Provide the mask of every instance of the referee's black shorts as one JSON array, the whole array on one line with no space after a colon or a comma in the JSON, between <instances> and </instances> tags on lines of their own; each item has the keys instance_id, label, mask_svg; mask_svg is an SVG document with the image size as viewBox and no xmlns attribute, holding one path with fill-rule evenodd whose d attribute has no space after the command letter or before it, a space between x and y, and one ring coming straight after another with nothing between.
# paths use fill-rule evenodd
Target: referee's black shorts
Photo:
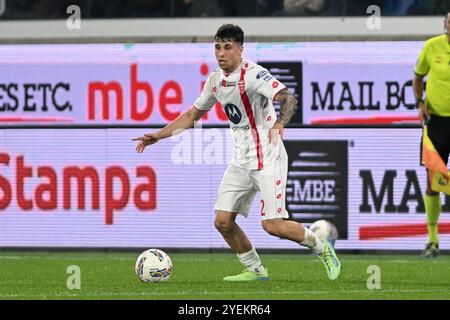
<instances>
[{"instance_id":1,"label":"referee's black shorts","mask_svg":"<svg viewBox=\"0 0 450 320\"><path fill-rule=\"evenodd\" d=\"M431 115L427 125L428 131L428 135L436 150L439 154L443 161L448 165L448 161L450 150L450 117L444 117L435 115Z\"/></svg>"}]
</instances>

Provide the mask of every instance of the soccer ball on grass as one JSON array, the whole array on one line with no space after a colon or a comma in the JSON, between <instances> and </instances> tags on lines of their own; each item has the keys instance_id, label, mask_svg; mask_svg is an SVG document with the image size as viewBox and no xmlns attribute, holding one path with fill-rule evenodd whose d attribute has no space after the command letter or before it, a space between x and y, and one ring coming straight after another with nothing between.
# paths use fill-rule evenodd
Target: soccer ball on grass
<instances>
[{"instance_id":1,"label":"soccer ball on grass","mask_svg":"<svg viewBox=\"0 0 450 320\"><path fill-rule=\"evenodd\" d=\"M164 251L157 249L150 249L141 253L137 259L135 266L135 271L140 281L145 282L163 282L167 281L170 277L172 272L172 263L170 258Z\"/></svg>"}]
</instances>

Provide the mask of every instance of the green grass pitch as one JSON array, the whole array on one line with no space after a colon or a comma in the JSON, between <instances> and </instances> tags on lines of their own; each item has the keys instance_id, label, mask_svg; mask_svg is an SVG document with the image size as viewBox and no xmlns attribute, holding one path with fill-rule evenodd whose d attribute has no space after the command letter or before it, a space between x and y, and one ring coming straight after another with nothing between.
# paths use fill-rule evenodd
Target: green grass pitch
<instances>
[{"instance_id":1,"label":"green grass pitch","mask_svg":"<svg viewBox=\"0 0 450 320\"><path fill-rule=\"evenodd\" d=\"M416 255L340 255L343 268L340 279L330 282L321 263L315 256L303 254L259 254L270 273L270 280L266 282L238 283L223 283L222 277L240 272L242 268L233 253L172 253L168 250L173 262L174 269L171 277L167 283L146 284L139 281L134 272L135 260L140 252L133 253L111 252L42 252L6 251L0 252L0 299L134 299L195 300L224 299L228 300L255 299L262 300L280 299L284 300L293 299L450 299L450 256L444 255L432 260L427 260ZM78 265L81 271L81 289L72 290L67 289L67 280L71 275L66 272L69 265ZM379 266L381 273L381 289L367 289L367 280L370 276L367 268L372 265Z\"/></svg>"}]
</instances>

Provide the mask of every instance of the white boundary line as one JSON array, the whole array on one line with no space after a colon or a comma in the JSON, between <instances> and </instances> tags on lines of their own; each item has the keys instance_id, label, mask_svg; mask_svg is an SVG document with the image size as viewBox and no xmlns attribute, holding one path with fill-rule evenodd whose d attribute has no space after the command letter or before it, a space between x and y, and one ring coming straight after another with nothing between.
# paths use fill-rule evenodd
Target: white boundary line
<instances>
[{"instance_id":1,"label":"white boundary line","mask_svg":"<svg viewBox=\"0 0 450 320\"><path fill-rule=\"evenodd\" d=\"M43 256L25 255L27 254L19 256L4 256L0 255L0 260L14 260L31 259L54 260L79 260L83 261L94 260L110 260L129 261L135 259L132 255L129 258L117 256L94 256L90 257L74 256ZM390 263L411 263L417 261L423 261L429 263L443 263L450 264L450 260L446 259L442 259L426 260L418 256L413 256L414 259L409 260L401 259L385 259L377 260L375 255L373 259L353 259L343 260L347 263L381 263L385 262ZM234 256L227 257L212 257L208 258L202 257L182 257L181 260L194 261L209 261L213 262L217 261L234 259ZM308 256L298 256L299 261L306 262L304 261L313 262L320 262L315 256ZM276 258L270 257L263 259L269 261L276 260ZM138 254L136 254L137 259Z\"/></svg>"},{"instance_id":2,"label":"white boundary line","mask_svg":"<svg viewBox=\"0 0 450 320\"><path fill-rule=\"evenodd\" d=\"M88 294L74 293L37 294L0 294L0 299L15 298L40 298L63 297L73 298L80 297L110 297L119 296L128 297L139 296L143 297L147 296L152 297L175 296L209 295L223 295L224 293L234 295L247 295L251 294L256 295L266 295L270 294L277 295L290 295L294 294L307 295L334 294L338 293L339 294L373 294L398 293L450 293L450 290L431 290L413 289L397 290L393 289L385 290L358 290L308 291L253 291L244 292L240 291L229 291L225 292L221 291L204 291L194 292L196 291L165 292L160 293L154 292L119 293L115 292L107 293Z\"/></svg>"}]
</instances>

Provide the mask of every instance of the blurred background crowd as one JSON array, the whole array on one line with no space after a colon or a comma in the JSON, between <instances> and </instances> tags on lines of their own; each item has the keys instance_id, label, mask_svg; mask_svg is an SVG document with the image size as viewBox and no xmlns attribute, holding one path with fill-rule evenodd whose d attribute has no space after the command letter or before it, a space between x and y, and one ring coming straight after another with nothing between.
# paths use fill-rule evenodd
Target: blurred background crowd
<instances>
[{"instance_id":1,"label":"blurred background crowd","mask_svg":"<svg viewBox=\"0 0 450 320\"><path fill-rule=\"evenodd\" d=\"M0 0L0 20L46 19L63 19L67 18L66 8L71 5L78 5L81 9L81 17L97 19L106 18L128 18L171 17L228 17L277 16L362 16L367 15L366 10L369 5L378 5L381 9L381 14L385 16L404 16L443 15L450 10L450 0L129 0L125 1L121 0Z\"/></svg>"}]
</instances>

